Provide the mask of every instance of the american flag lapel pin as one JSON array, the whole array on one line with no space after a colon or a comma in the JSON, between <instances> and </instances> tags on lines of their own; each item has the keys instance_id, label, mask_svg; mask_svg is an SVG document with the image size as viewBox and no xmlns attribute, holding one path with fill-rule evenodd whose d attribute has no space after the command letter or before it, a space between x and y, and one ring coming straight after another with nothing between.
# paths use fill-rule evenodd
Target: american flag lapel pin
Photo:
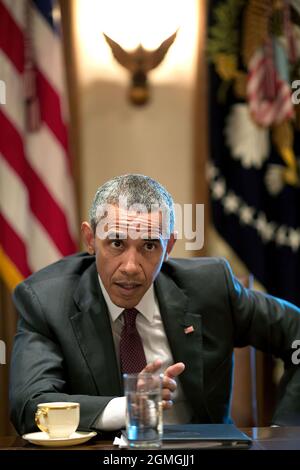
<instances>
[{"instance_id":1,"label":"american flag lapel pin","mask_svg":"<svg viewBox=\"0 0 300 470\"><path fill-rule=\"evenodd\" d=\"M184 327L184 332L185 334L189 334L194 332L194 328L193 325L191 325L189 326L185 328Z\"/></svg>"}]
</instances>

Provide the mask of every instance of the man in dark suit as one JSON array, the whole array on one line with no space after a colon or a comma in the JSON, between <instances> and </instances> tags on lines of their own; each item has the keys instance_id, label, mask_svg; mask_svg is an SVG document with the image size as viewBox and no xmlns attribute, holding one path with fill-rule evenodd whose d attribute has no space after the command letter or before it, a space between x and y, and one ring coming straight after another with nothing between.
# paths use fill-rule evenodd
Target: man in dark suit
<instances>
[{"instance_id":1,"label":"man in dark suit","mask_svg":"<svg viewBox=\"0 0 300 470\"><path fill-rule=\"evenodd\" d=\"M175 242L173 202L168 192L151 178L140 175L123 175L107 182L97 191L90 213L90 222L82 223L82 231L88 252L66 258L36 273L17 287L13 297L20 316L12 358L10 392L12 422L20 433L35 431L34 414L38 403L56 401L75 401L80 403L81 410L80 429L118 430L125 425L125 405L121 377L124 367L121 351L122 336L126 325L126 315L135 311L136 332L144 350L135 351L136 361L149 371L164 370L164 387L163 391L165 422L230 422L229 409L231 389L233 348L250 344L261 350L271 352L285 361L284 392L280 398L272 421L277 424L300 424L300 371L291 361L293 341L300 338L300 316L297 307L281 300L243 288L233 275L226 261L221 259L203 258L167 260Z\"/></svg>"}]
</instances>

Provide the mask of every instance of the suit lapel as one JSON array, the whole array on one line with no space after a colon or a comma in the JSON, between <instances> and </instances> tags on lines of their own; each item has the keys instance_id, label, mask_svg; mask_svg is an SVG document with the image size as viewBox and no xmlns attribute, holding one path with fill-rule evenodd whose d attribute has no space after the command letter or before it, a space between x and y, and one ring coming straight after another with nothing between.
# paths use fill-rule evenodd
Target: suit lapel
<instances>
[{"instance_id":1,"label":"suit lapel","mask_svg":"<svg viewBox=\"0 0 300 470\"><path fill-rule=\"evenodd\" d=\"M203 360L202 337L202 323L200 314L189 311L189 304L188 299L184 293L169 276L161 272L158 277L155 283L155 289L159 304L160 310L166 333L172 353L175 362L183 362L186 366L184 373L179 377L186 397L191 404L196 414L195 418L208 416L204 400L203 387Z\"/></svg>"},{"instance_id":2,"label":"suit lapel","mask_svg":"<svg viewBox=\"0 0 300 470\"><path fill-rule=\"evenodd\" d=\"M72 325L80 347L94 380L98 394L106 396L120 396L122 392L120 377L113 339L108 310L99 285L95 262L84 272L74 296L74 300L78 309L77 313L70 318Z\"/></svg>"}]
</instances>

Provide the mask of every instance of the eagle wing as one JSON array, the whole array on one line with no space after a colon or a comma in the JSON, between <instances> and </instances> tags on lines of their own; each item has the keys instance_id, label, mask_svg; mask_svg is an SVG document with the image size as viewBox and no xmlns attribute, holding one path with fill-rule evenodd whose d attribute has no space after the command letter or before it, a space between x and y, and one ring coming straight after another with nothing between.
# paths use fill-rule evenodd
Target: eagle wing
<instances>
[{"instance_id":1,"label":"eagle wing","mask_svg":"<svg viewBox=\"0 0 300 470\"><path fill-rule=\"evenodd\" d=\"M113 55L118 62L128 70L132 72L136 71L135 70L135 62L133 58L132 53L130 53L125 50L116 42L104 33L103 34L112 51Z\"/></svg>"},{"instance_id":2,"label":"eagle wing","mask_svg":"<svg viewBox=\"0 0 300 470\"><path fill-rule=\"evenodd\" d=\"M168 50L175 40L177 33L178 29L169 37L161 43L161 44L156 50L152 51L147 51L147 59L145 60L145 64L144 71L147 72L156 67L161 63L166 54Z\"/></svg>"}]
</instances>

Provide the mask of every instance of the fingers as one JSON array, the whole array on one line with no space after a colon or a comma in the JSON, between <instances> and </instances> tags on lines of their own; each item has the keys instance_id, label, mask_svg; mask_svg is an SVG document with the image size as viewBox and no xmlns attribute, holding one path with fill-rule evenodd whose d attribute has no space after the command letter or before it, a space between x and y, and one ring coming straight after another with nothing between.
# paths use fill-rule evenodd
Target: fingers
<instances>
[{"instance_id":1,"label":"fingers","mask_svg":"<svg viewBox=\"0 0 300 470\"><path fill-rule=\"evenodd\" d=\"M176 384L175 378L183 372L186 366L182 363L176 363L166 369L163 380L163 389L162 393L163 403L163 409L170 409L173 404L172 397L177 387L177 382Z\"/></svg>"},{"instance_id":2,"label":"fingers","mask_svg":"<svg viewBox=\"0 0 300 470\"><path fill-rule=\"evenodd\" d=\"M165 371L163 377L163 381L162 388L173 392L176 390L177 386L175 378L183 372L186 366L181 362L179 362L168 367ZM160 359L157 359L151 363L147 364L147 365L141 372L155 373L161 368L162 362Z\"/></svg>"},{"instance_id":3,"label":"fingers","mask_svg":"<svg viewBox=\"0 0 300 470\"><path fill-rule=\"evenodd\" d=\"M181 374L184 370L185 368L185 364L181 362L179 362L177 363L172 365L167 368L164 374L169 377L172 378L176 377Z\"/></svg>"},{"instance_id":4,"label":"fingers","mask_svg":"<svg viewBox=\"0 0 300 470\"><path fill-rule=\"evenodd\" d=\"M173 393L174 392L175 392L177 388L177 384L175 380L165 375L163 378L163 383L162 396L163 400L167 401L171 401ZM168 409L171 405L173 404L169 405L168 404Z\"/></svg>"},{"instance_id":5,"label":"fingers","mask_svg":"<svg viewBox=\"0 0 300 470\"><path fill-rule=\"evenodd\" d=\"M177 387L176 381L174 379L184 371L185 367L184 363L180 362L172 365L167 368L164 373L163 379L162 402L162 406L164 410L170 409L173 405L172 396L175 391ZM157 359L151 363L147 364L147 365L141 372L155 373L160 369L162 365L162 361L159 359Z\"/></svg>"},{"instance_id":6,"label":"fingers","mask_svg":"<svg viewBox=\"0 0 300 470\"><path fill-rule=\"evenodd\" d=\"M173 405L173 401L171 400L163 400L162 403L163 410L165 410L170 409Z\"/></svg>"},{"instance_id":7,"label":"fingers","mask_svg":"<svg viewBox=\"0 0 300 470\"><path fill-rule=\"evenodd\" d=\"M163 383L162 385L163 389L168 389L172 392L174 392L176 390L177 386L176 381L174 379L167 377L169 376L164 376L163 379Z\"/></svg>"},{"instance_id":8,"label":"fingers","mask_svg":"<svg viewBox=\"0 0 300 470\"><path fill-rule=\"evenodd\" d=\"M157 359L151 363L147 364L145 368L140 372L144 373L143 372L153 373L157 371L161 368L162 362L160 359Z\"/></svg>"},{"instance_id":9,"label":"fingers","mask_svg":"<svg viewBox=\"0 0 300 470\"><path fill-rule=\"evenodd\" d=\"M184 363L180 362L177 363L170 366L165 370L164 375L171 378L174 378L181 374L184 371L185 367ZM163 362L159 359L157 359L151 363L147 364L147 366L140 372L146 372L153 373L157 371L161 368Z\"/></svg>"},{"instance_id":10,"label":"fingers","mask_svg":"<svg viewBox=\"0 0 300 470\"><path fill-rule=\"evenodd\" d=\"M172 400L172 393L168 388L167 390L166 388L162 390L162 399L168 401Z\"/></svg>"}]
</instances>

